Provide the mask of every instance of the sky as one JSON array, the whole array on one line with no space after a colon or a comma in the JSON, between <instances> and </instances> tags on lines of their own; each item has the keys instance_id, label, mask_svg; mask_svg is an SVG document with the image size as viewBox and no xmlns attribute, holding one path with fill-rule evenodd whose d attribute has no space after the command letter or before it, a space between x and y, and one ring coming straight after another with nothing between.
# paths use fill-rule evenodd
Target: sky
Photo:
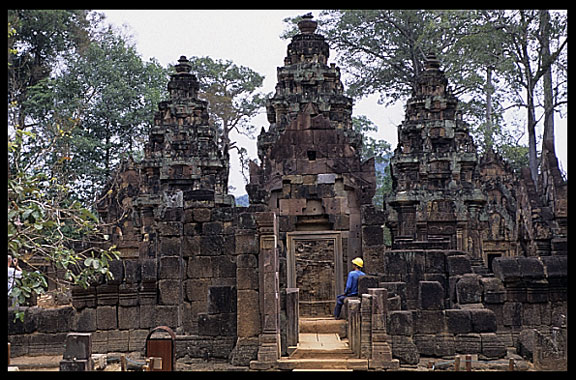
<instances>
[{"instance_id":1,"label":"sky","mask_svg":"<svg viewBox=\"0 0 576 380\"><path fill-rule=\"evenodd\" d=\"M118 26L125 25L127 31L132 37L137 50L145 61L155 57L161 65L175 64L180 56L208 56L214 59L231 60L234 64L247 67L265 77L261 91L265 93L273 92L276 84L276 68L283 65L289 40L284 40L279 37L286 28L283 19L312 12L316 19L321 11L312 9L296 10L276 10L95 10L104 14L108 23ZM353 110L353 115L365 115L380 128L372 136L389 142L394 150L397 143L397 127L404 118L404 105L399 103L391 107L385 107L377 103L378 95L376 94L356 101ZM567 120L556 118L556 128L555 133L557 154L563 170L568 172L567 153ZM233 195L238 196L245 194L245 183L240 172L240 164L235 152L231 152L229 184ZM256 140L237 135L238 145L245 146L251 159L257 157ZM264 110L251 121L258 132L263 126L266 130L269 126ZM335 61L336 51L330 51L329 63ZM346 75L346 67L340 67L344 82Z\"/></svg>"}]
</instances>

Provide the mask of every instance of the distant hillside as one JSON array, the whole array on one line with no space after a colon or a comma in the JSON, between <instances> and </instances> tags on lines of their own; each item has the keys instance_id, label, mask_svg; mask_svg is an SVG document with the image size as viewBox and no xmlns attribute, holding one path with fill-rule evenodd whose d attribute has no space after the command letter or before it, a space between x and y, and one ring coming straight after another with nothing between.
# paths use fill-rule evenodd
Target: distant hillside
<instances>
[{"instance_id":1,"label":"distant hillside","mask_svg":"<svg viewBox=\"0 0 576 380\"><path fill-rule=\"evenodd\" d=\"M237 207L248 207L249 205L249 198L248 194L244 194L244 195L236 197L235 198L235 202Z\"/></svg>"}]
</instances>

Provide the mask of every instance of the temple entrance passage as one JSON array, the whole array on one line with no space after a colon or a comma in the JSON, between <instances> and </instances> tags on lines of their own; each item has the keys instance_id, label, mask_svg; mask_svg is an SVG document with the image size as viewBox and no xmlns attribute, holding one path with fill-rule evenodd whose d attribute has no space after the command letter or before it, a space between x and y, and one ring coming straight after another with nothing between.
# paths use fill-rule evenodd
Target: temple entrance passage
<instances>
[{"instance_id":1,"label":"temple entrance passage","mask_svg":"<svg viewBox=\"0 0 576 380\"><path fill-rule=\"evenodd\" d=\"M333 308L335 282L334 269L334 240L330 239L319 239L317 240L297 240L295 248L295 259L296 285L300 290L300 315L308 317L315 316L328 316Z\"/></svg>"},{"instance_id":2,"label":"temple entrance passage","mask_svg":"<svg viewBox=\"0 0 576 380\"><path fill-rule=\"evenodd\" d=\"M316 231L312 232L303 231L287 233L288 257L288 287L299 288L299 315L303 317L322 317L331 316L334 310L336 295L343 291L341 268L342 258L341 237L339 232L327 231Z\"/></svg>"}]
</instances>

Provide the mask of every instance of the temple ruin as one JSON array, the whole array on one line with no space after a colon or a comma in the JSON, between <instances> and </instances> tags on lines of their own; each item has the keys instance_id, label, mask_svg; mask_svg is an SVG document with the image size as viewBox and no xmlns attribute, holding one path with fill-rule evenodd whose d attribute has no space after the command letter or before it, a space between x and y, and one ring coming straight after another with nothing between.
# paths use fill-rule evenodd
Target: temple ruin
<instances>
[{"instance_id":1,"label":"temple ruin","mask_svg":"<svg viewBox=\"0 0 576 380\"><path fill-rule=\"evenodd\" d=\"M114 279L72 290L72 305L53 309L26 308L24 322L15 321L9 308L8 330L13 356L62 354L68 332L90 333L93 353L143 351L147 334L157 326L168 326L175 334L175 357L222 358L253 370L286 370L303 367L303 358L316 359L314 350L305 350L301 336L317 321L330 319L337 294L342 294L352 258L362 256L367 274L360 282L361 296L347 299L343 320L327 322L344 345L331 356L347 369L386 370L417 364L421 357L452 357L458 354L473 354L485 359L503 359L510 348L547 370L567 368L567 182L562 178L554 152L543 154L539 186L535 186L528 171L517 174L493 150L480 157L437 57L429 53L418 87L407 102L405 119L398 127L398 144L390 164L393 186L382 211L371 204L376 188L374 159L361 160L362 138L352 127L353 100L345 96L339 68L329 61L329 45L316 30L317 22L307 15L298 23L299 31L289 43L283 66L278 66L276 92L266 103L269 126L258 135L258 160L250 163L249 207L235 207L234 197L228 193L229 154L219 143L217 130L209 118L194 70L185 56L180 57L168 85L169 99L159 103L141 161L125 160L104 189L98 212L109 227L105 232L121 253L121 259L110 263ZM391 230L392 247L384 244L384 227ZM317 360L330 360L330 352Z\"/></svg>"}]
</instances>

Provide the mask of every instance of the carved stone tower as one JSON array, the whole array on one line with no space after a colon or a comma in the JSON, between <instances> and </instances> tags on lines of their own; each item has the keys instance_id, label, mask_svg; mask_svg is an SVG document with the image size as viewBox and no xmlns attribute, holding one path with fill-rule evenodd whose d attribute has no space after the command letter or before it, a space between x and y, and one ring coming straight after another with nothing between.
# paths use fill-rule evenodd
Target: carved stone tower
<instances>
[{"instance_id":1,"label":"carved stone tower","mask_svg":"<svg viewBox=\"0 0 576 380\"><path fill-rule=\"evenodd\" d=\"M349 261L354 257L362 255L362 227L361 206L370 204L375 190L374 160L360 162L361 136L352 129L352 99L344 96L339 69L333 64L328 65L329 48L323 36L315 33L317 23L307 14L298 24L300 31L289 44L283 66L278 68L276 92L267 102L267 112L270 125L268 131L262 130L258 138L258 153L260 165L252 162L250 168L250 182L247 189L252 204L263 203L278 215L280 239L287 259L287 287L300 287L301 311L303 315L331 315L337 292L342 292Z\"/></svg>"},{"instance_id":2,"label":"carved stone tower","mask_svg":"<svg viewBox=\"0 0 576 380\"><path fill-rule=\"evenodd\" d=\"M159 103L144 151L145 157L138 163L128 160L111 180L99 205L99 213L107 223L111 243L116 244L123 260L114 263L119 269L113 284L107 283L99 286L100 298L109 293L108 297L120 297L118 315L140 315L140 327L147 328L162 324L170 327L180 334L205 333L226 326L230 335L235 327L235 315L231 313L208 313L214 308L205 296L211 291L234 295L235 264L230 260L233 255L233 230L231 226L224 232L224 219L231 224L234 202L233 196L226 193L229 168L228 154L219 148L217 128L209 123L207 102L198 98L199 84L186 57L181 56L168 84L169 99ZM217 267L220 278L212 279L211 267ZM122 281L123 270L126 274Z\"/></svg>"},{"instance_id":3,"label":"carved stone tower","mask_svg":"<svg viewBox=\"0 0 576 380\"><path fill-rule=\"evenodd\" d=\"M146 174L149 188L145 189L146 193L158 192L158 185L163 191L163 197L175 197L178 192L184 201L209 201L218 204L233 204L233 199L227 193L229 162L228 153L221 151L218 145L218 134L215 125L210 125L206 101L198 99L199 84L195 75L190 73L191 66L186 57L182 56L175 67L176 73L172 75L168 84L169 100L160 102L158 106L159 110L154 114L154 126L151 130L149 140L145 148L145 158L142 165L143 170Z\"/></svg>"},{"instance_id":4,"label":"carved stone tower","mask_svg":"<svg viewBox=\"0 0 576 380\"><path fill-rule=\"evenodd\" d=\"M452 94L445 76L435 55L431 54L426 59L425 68L411 97L407 102L405 119L398 129L398 144L391 162L391 172L393 180L393 191L386 199L387 225L391 229L394 249L425 248L455 249L467 251L473 258L482 259L482 248L480 232L480 212L486 201L479 187L476 148L470 135L468 127L457 110L458 99Z\"/></svg>"}]
</instances>

